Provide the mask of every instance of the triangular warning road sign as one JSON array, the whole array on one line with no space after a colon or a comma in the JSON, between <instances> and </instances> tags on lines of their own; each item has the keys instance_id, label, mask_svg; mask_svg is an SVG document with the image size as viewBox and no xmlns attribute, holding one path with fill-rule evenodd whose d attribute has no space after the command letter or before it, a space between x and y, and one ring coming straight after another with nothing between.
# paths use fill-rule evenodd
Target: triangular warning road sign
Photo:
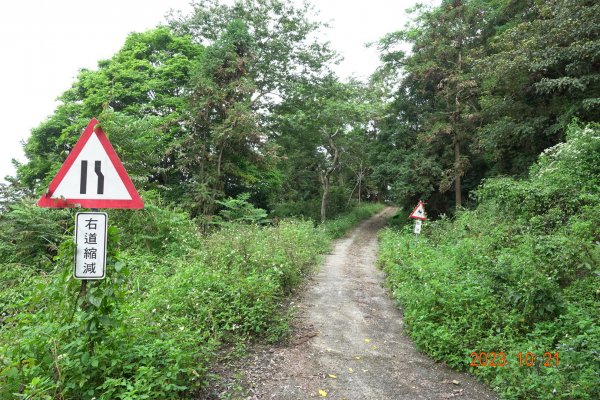
<instances>
[{"instance_id":1,"label":"triangular warning road sign","mask_svg":"<svg viewBox=\"0 0 600 400\"><path fill-rule=\"evenodd\" d=\"M85 208L115 208L140 209L144 207L143 202L104 132L102 130L97 120L93 118L88 125L49 186L48 192L39 199L38 206L43 207L63 208L79 206Z\"/></svg>"},{"instance_id":2,"label":"triangular warning road sign","mask_svg":"<svg viewBox=\"0 0 600 400\"><path fill-rule=\"evenodd\" d=\"M424 204L421 200L409 216L409 218L412 218L422 220L427 220L425 211Z\"/></svg>"}]
</instances>

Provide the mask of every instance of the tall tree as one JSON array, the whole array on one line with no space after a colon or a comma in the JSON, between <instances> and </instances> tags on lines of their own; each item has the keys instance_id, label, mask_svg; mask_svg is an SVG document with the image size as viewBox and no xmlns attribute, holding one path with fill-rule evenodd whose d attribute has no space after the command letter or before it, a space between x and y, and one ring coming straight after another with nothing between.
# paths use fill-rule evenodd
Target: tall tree
<instances>
[{"instance_id":1,"label":"tall tree","mask_svg":"<svg viewBox=\"0 0 600 400\"><path fill-rule=\"evenodd\" d=\"M253 107L259 110L271 109L301 81L310 81L325 76L329 71L329 66L336 56L326 43L320 43L316 34L324 25L311 19L315 13L308 2L299 3L280 0L235 0L232 5L223 4L217 0L193 0L194 10L190 16L175 15L171 16L171 26L179 32L191 36L200 43L208 45L216 41L230 21L239 20L245 23L255 43L255 55L254 76L256 88L253 98Z\"/></svg>"},{"instance_id":2,"label":"tall tree","mask_svg":"<svg viewBox=\"0 0 600 400\"><path fill-rule=\"evenodd\" d=\"M107 131L132 177L140 187L174 189L179 179L174 175L173 158L166 153L174 139L181 134L180 120L186 104L186 95L191 69L202 52L202 47L192 42L189 38L173 35L168 28L162 27L145 32L130 34L123 47L109 60L99 61L97 70L82 70L72 87L59 97L61 103L50 117L34 129L24 148L28 161L17 168L18 182L29 189L43 190L66 157L91 117L100 117L100 122L108 126ZM166 190L170 193L176 190Z\"/></svg>"},{"instance_id":3,"label":"tall tree","mask_svg":"<svg viewBox=\"0 0 600 400\"><path fill-rule=\"evenodd\" d=\"M187 120L188 125L187 133L176 143L175 150L178 161L178 166L185 178L184 184L188 188L186 197L197 214L209 215L215 211L215 200L221 198L226 194L231 195L231 185L243 185L253 175L250 166L255 166L261 154L263 136L259 127L256 116L251 107L253 94L255 90L253 71L254 43L243 21L234 20L226 28L221 37L206 49L200 61L192 80L193 88L190 97L190 114Z\"/></svg>"},{"instance_id":4,"label":"tall tree","mask_svg":"<svg viewBox=\"0 0 600 400\"><path fill-rule=\"evenodd\" d=\"M447 210L449 201L443 199L445 192L453 187L454 207L462 207L465 189L463 180L473 163L478 163L477 144L474 140L474 133L480 121L478 98L479 84L473 72L473 63L480 53L486 38L490 33L489 27L493 19L494 1L443 0L440 6L432 9L416 8L418 14L412 26L405 30L388 35L379 42L384 67L372 78L389 80L393 72L401 73L389 110L389 116L384 129L396 129L405 138L399 138L403 144L401 152L409 156L410 163L402 170L419 169L425 174L418 177L424 182L419 185L424 191L421 195L432 195L429 185L437 186L438 194L435 208L441 213ZM408 56L398 49L398 42L407 42L412 45L412 52ZM470 176L468 189L474 186ZM394 137L398 134L390 132Z\"/></svg>"},{"instance_id":5,"label":"tall tree","mask_svg":"<svg viewBox=\"0 0 600 400\"><path fill-rule=\"evenodd\" d=\"M421 14L418 19L419 27L406 37L413 43L413 54L407 58L404 67L407 73L406 81L421 80L429 83L429 87L433 90L431 99L434 103L434 107L425 121L421 135L432 147L436 147L444 169L439 184L440 191L444 192L453 185L455 208L461 208L463 190L461 179L469 167L469 155L465 148L471 143L475 123L479 118L477 101L478 85L471 72L473 59L476 55L482 40L482 27L485 22L485 10L475 3L462 0L444 0L439 8ZM451 161L444 158L452 154Z\"/></svg>"},{"instance_id":6,"label":"tall tree","mask_svg":"<svg viewBox=\"0 0 600 400\"><path fill-rule=\"evenodd\" d=\"M335 55L326 44L320 43L316 34L324 25L311 21L313 11L308 3L299 4L280 0L237 0L230 5L214 0L198 0L193 3L194 11L188 16L172 16L170 25L177 31L183 34L192 36L196 42L209 46L216 44L222 32L234 21L240 21L244 23L253 42L251 75L253 86L247 111L254 113L262 135L259 143L262 150L254 152L254 156L261 153L258 157L242 157L237 161L243 164L243 173L229 174L224 181L231 183L226 188L227 196L234 196L243 190L251 192L251 199L263 206L273 202L277 192L274 188L281 186L283 175L274 162L276 140L271 140L280 134L273 118L274 113L279 104L295 96L297 88L312 85L327 75L330 63L335 60ZM265 162L269 162L269 168L262 168ZM254 185L248 185L250 180L254 180ZM283 157L291 157L287 154L279 154ZM307 197L311 196L312 191L308 190ZM219 193L213 191L212 196ZM207 195L212 191L207 190Z\"/></svg>"},{"instance_id":7,"label":"tall tree","mask_svg":"<svg viewBox=\"0 0 600 400\"><path fill-rule=\"evenodd\" d=\"M277 142L288 156L285 168L291 192L295 192L298 188L297 184L300 183L306 192L314 192L315 183L320 183L320 217L323 222L328 214L329 198L335 175L339 177L346 162L345 157L350 133L355 129L365 129L368 119L361 84L353 81L346 83L341 82L332 74L316 83L297 86L289 97L277 107L276 112L278 136ZM338 179L338 185L342 190L346 189L343 179ZM311 184L313 188L305 187Z\"/></svg>"},{"instance_id":8,"label":"tall tree","mask_svg":"<svg viewBox=\"0 0 600 400\"><path fill-rule=\"evenodd\" d=\"M489 42L486 56L477 64L477 72L481 77L483 91L481 101L484 124L478 133L478 137L495 174L525 174L540 152L562 140L566 127L574 116L585 121L599 121L600 115L600 3L592 0L551 0L543 2L530 0L518 2L505 1L498 13L497 34Z\"/></svg>"}]
</instances>

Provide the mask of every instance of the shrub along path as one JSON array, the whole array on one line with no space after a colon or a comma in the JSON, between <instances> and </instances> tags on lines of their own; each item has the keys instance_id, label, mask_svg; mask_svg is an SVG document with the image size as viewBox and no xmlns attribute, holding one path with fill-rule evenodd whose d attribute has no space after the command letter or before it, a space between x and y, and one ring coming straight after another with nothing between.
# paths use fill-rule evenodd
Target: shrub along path
<instances>
[{"instance_id":1,"label":"shrub along path","mask_svg":"<svg viewBox=\"0 0 600 400\"><path fill-rule=\"evenodd\" d=\"M325 397L335 399L446 399L453 398L476 399L496 399L495 394L466 374L455 372L419 353L404 331L402 315L383 287L384 275L375 266L377 247L377 232L396 211L389 207L377 215L362 223L348 236L335 242L332 253L326 257L319 273L296 305L296 324L290 345L273 349L266 348L256 352L242 370L249 387L249 399L304 399L312 397Z\"/></svg>"}]
</instances>

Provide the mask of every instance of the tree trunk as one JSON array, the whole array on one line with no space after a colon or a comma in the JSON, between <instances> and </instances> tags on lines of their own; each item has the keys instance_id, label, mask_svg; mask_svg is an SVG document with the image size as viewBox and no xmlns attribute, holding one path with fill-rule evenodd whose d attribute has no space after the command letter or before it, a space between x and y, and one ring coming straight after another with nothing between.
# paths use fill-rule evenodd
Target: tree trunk
<instances>
[{"instance_id":1,"label":"tree trunk","mask_svg":"<svg viewBox=\"0 0 600 400\"><path fill-rule=\"evenodd\" d=\"M363 169L363 163L361 160L359 168L359 176L358 185L359 183L358 190L358 202L359 206L361 204L362 190Z\"/></svg>"},{"instance_id":2,"label":"tree trunk","mask_svg":"<svg viewBox=\"0 0 600 400\"><path fill-rule=\"evenodd\" d=\"M327 203L329 192L329 182L331 174L337 169L339 161L339 151L334 141L335 136L339 133L339 129L334 133L329 135L328 138L330 146L333 151L333 159L331 165L331 167L325 170L320 177L323 188L323 192L321 206L321 222L324 222L326 219L326 215Z\"/></svg>"},{"instance_id":3,"label":"tree trunk","mask_svg":"<svg viewBox=\"0 0 600 400\"><path fill-rule=\"evenodd\" d=\"M325 222L326 218L326 214L327 204L329 192L329 177L327 173L326 173L321 176L321 179L323 191L321 203L321 212L320 210L321 218L321 223Z\"/></svg>"},{"instance_id":4,"label":"tree trunk","mask_svg":"<svg viewBox=\"0 0 600 400\"><path fill-rule=\"evenodd\" d=\"M462 207L461 179L460 155L460 145L459 141L455 138L454 148L455 158L455 205L457 210Z\"/></svg>"},{"instance_id":5,"label":"tree trunk","mask_svg":"<svg viewBox=\"0 0 600 400\"><path fill-rule=\"evenodd\" d=\"M224 150L225 148L225 144L223 144L220 149L218 158L217 163L217 179L220 180L221 178L221 173L222 175L221 169L223 157Z\"/></svg>"},{"instance_id":6,"label":"tree trunk","mask_svg":"<svg viewBox=\"0 0 600 400\"><path fill-rule=\"evenodd\" d=\"M455 205L456 211L462 207L461 178L463 172L460 161L461 151L458 133L457 124L460 113L460 87L457 86L455 94L455 110L453 120L454 142L454 146L455 160L454 164L455 180ZM459 47L457 64L458 76L462 73L462 36L459 40Z\"/></svg>"}]
</instances>

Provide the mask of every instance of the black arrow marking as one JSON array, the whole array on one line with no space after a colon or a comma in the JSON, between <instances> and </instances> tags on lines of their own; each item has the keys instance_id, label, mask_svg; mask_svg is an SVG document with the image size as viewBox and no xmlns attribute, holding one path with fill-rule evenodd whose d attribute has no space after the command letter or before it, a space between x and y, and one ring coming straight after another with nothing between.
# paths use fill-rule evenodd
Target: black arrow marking
<instances>
[{"instance_id":1,"label":"black arrow marking","mask_svg":"<svg viewBox=\"0 0 600 400\"><path fill-rule=\"evenodd\" d=\"M101 161L95 161L95 173L97 174L98 178L97 194L103 194L104 192L104 176L101 171Z\"/></svg>"},{"instance_id":2,"label":"black arrow marking","mask_svg":"<svg viewBox=\"0 0 600 400\"><path fill-rule=\"evenodd\" d=\"M87 167L88 163L87 160L82 160L81 163L81 167L80 188L80 194L86 194L87 182Z\"/></svg>"}]
</instances>

